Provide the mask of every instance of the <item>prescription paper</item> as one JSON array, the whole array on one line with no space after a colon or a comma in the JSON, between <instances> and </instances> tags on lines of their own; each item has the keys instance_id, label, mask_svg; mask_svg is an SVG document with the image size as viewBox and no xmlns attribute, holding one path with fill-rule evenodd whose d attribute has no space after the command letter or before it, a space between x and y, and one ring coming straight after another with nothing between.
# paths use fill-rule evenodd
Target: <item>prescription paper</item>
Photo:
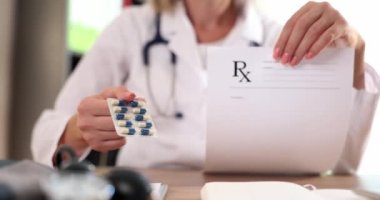
<instances>
[{"instance_id":1,"label":"prescription paper","mask_svg":"<svg viewBox=\"0 0 380 200\"><path fill-rule=\"evenodd\" d=\"M303 61L295 68L287 67L273 60L272 55L272 48L235 48L213 47L208 49L208 75L209 85L208 90L206 163L205 170L211 172L242 172L265 173L317 173L332 169L339 159L343 149L348 128L353 100L353 67L354 49L327 49L312 60Z\"/></svg>"}]
</instances>

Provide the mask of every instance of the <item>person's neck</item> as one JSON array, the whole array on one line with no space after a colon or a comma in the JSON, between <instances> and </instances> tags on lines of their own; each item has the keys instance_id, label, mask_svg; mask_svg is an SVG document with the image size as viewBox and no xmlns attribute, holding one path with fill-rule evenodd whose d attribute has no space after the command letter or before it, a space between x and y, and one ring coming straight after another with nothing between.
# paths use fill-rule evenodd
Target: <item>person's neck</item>
<instances>
[{"instance_id":1,"label":"person's neck","mask_svg":"<svg viewBox=\"0 0 380 200\"><path fill-rule=\"evenodd\" d=\"M233 15L234 9L231 0L217 0L219 1L213 0L186 0L185 2L186 6L186 10L191 21L194 26L206 29L212 28L227 22L225 19L229 19Z\"/></svg>"},{"instance_id":2,"label":"person's neck","mask_svg":"<svg viewBox=\"0 0 380 200\"><path fill-rule=\"evenodd\" d=\"M232 0L185 0L186 11L193 26L197 34L199 42L211 42L223 38L232 28L236 20L238 11L236 10ZM209 31L215 32L213 33Z\"/></svg>"}]
</instances>

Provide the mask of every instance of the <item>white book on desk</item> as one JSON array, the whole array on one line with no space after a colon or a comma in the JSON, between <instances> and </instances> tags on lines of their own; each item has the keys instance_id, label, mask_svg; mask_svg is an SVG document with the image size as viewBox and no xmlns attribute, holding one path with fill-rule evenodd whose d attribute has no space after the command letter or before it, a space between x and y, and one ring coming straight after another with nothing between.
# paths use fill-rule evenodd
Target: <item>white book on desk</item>
<instances>
[{"instance_id":1,"label":"white book on desk","mask_svg":"<svg viewBox=\"0 0 380 200\"><path fill-rule=\"evenodd\" d=\"M168 185L161 183L151 183L152 190L151 197L152 200L164 200L166 194L168 189Z\"/></svg>"},{"instance_id":2,"label":"white book on desk","mask_svg":"<svg viewBox=\"0 0 380 200\"><path fill-rule=\"evenodd\" d=\"M302 186L289 182L284 182L266 181L264 182L213 182L205 184L201 191L201 199L204 200L252 200L256 199L261 200L279 200L277 199L286 200L355 200L368 200L370 199L360 196L351 190L337 189L320 189L310 190Z\"/></svg>"}]
</instances>

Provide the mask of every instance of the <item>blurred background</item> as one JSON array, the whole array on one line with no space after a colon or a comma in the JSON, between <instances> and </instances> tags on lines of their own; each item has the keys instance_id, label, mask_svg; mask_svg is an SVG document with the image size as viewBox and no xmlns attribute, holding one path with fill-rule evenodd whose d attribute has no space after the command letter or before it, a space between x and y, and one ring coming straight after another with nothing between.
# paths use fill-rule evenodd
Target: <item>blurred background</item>
<instances>
[{"instance_id":1,"label":"blurred background","mask_svg":"<svg viewBox=\"0 0 380 200\"><path fill-rule=\"evenodd\" d=\"M57 95L65 80L81 58L92 45L105 26L122 11L122 9L133 4L137 5L142 4L144 0L15 0L0 0L0 159L31 159L30 144L31 131L35 122L43 109L52 106ZM380 17L380 13L375 5L376 1L365 0L359 1L329 0L331 4L341 12L351 24L359 30L366 42L366 61L380 72L380 62L376 49L380 43L380 31L373 22ZM376 154L380 149L380 111L377 110L371 134L359 172L361 174L380 174L380 160ZM305 0L256 0L257 5L261 12L283 24L299 8L308 1Z\"/></svg>"}]
</instances>

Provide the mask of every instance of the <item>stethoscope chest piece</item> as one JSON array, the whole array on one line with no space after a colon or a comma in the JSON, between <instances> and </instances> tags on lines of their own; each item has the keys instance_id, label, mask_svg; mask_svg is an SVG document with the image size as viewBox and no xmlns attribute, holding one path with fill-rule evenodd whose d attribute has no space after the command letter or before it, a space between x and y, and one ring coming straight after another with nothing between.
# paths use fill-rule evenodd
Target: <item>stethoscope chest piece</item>
<instances>
[{"instance_id":1,"label":"stethoscope chest piece","mask_svg":"<svg viewBox=\"0 0 380 200\"><path fill-rule=\"evenodd\" d=\"M175 118L178 119L183 119L184 118L184 114L181 112L176 112L175 114Z\"/></svg>"}]
</instances>

